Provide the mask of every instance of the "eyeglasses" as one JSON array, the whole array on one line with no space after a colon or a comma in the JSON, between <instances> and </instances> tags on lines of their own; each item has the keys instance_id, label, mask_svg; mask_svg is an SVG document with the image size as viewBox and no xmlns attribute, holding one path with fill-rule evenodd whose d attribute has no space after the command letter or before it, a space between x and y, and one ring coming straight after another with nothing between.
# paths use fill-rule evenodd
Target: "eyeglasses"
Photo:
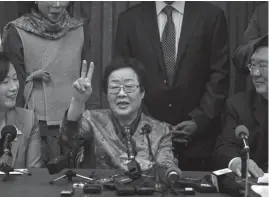
<instances>
[{"instance_id":1,"label":"eyeglasses","mask_svg":"<svg viewBox=\"0 0 269 197\"><path fill-rule=\"evenodd\" d=\"M132 84L124 84L126 85L115 86L117 85L109 86L108 87L108 93L113 94L117 94L119 93L121 89L123 89L125 93L131 93L135 91L139 86L140 85Z\"/></svg>"},{"instance_id":2,"label":"eyeglasses","mask_svg":"<svg viewBox=\"0 0 269 197\"><path fill-rule=\"evenodd\" d=\"M263 64L251 64L253 63L247 65L247 66L250 72L252 72L256 71L260 73L263 72L265 72L265 69L268 69L268 63L267 65Z\"/></svg>"}]
</instances>

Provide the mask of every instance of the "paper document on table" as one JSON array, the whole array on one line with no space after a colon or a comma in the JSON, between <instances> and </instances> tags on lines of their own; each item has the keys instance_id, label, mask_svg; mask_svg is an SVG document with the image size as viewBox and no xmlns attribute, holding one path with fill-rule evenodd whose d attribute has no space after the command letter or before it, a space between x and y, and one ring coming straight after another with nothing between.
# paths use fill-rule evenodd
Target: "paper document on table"
<instances>
[{"instance_id":1,"label":"paper document on table","mask_svg":"<svg viewBox=\"0 0 269 197\"><path fill-rule=\"evenodd\" d=\"M20 172L13 171L8 173L11 175L22 175L24 173ZM1 171L0 170L0 175L4 175L5 173Z\"/></svg>"},{"instance_id":2,"label":"paper document on table","mask_svg":"<svg viewBox=\"0 0 269 197\"><path fill-rule=\"evenodd\" d=\"M268 178L269 179L268 173L263 173L265 174L261 177L259 177L257 183L268 183L269 182Z\"/></svg>"},{"instance_id":3,"label":"paper document on table","mask_svg":"<svg viewBox=\"0 0 269 197\"><path fill-rule=\"evenodd\" d=\"M13 169L15 170L8 173L11 175L21 175L28 172L28 169ZM0 171L0 175L6 174L4 172Z\"/></svg>"},{"instance_id":4,"label":"paper document on table","mask_svg":"<svg viewBox=\"0 0 269 197\"><path fill-rule=\"evenodd\" d=\"M258 185L252 185L251 188L254 192L258 194L262 197L268 197L269 191L268 192L269 188L268 186Z\"/></svg>"}]
</instances>

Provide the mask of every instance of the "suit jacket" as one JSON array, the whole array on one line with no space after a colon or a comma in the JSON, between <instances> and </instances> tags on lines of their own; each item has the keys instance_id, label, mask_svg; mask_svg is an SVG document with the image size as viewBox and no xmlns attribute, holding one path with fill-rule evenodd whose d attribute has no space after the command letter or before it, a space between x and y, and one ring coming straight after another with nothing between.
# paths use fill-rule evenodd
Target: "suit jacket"
<instances>
[{"instance_id":1,"label":"suit jacket","mask_svg":"<svg viewBox=\"0 0 269 197\"><path fill-rule=\"evenodd\" d=\"M33 111L17 107L7 112L6 118L7 120L7 125L14 125L17 129L17 130L21 131L21 134L18 134L16 139L12 142L12 146L11 150L13 154L13 164L14 168L35 168L42 167L43 163L41 152L41 140L40 133L37 120L35 115Z\"/></svg>"},{"instance_id":2,"label":"suit jacket","mask_svg":"<svg viewBox=\"0 0 269 197\"><path fill-rule=\"evenodd\" d=\"M254 12L246 30L244 33L244 42L245 44L252 40L256 39L265 35L266 34L268 34L268 2L263 2L258 6L257 6Z\"/></svg>"},{"instance_id":3,"label":"suit jacket","mask_svg":"<svg viewBox=\"0 0 269 197\"><path fill-rule=\"evenodd\" d=\"M212 4L207 2L186 2L185 7L181 32L178 48L176 64L176 74L173 87L168 87L167 81L165 67L163 58L157 21L156 7L154 2L144 2L127 10L120 15L118 21L115 45L115 56L130 56L136 58L142 62L146 68L146 74L148 78L146 84L145 104L150 115L159 120L167 122L174 125L185 120L193 119L197 124L201 135L205 135L203 131L209 131L209 126L211 121L217 119L224 106L224 101L228 93L229 81L229 71L228 40L226 23L223 11ZM201 146L204 146L203 140L199 140L193 143L196 150L188 152L184 149L184 154L191 156L197 155L201 156ZM217 135L213 134L205 137L214 139ZM213 133L217 133L218 129L215 129ZM201 143L200 147L197 143Z\"/></svg>"},{"instance_id":4,"label":"suit jacket","mask_svg":"<svg viewBox=\"0 0 269 197\"><path fill-rule=\"evenodd\" d=\"M103 169L110 168L127 170L127 163L128 159L127 154L127 146L121 141L117 135L117 131L113 125L111 118L111 110L103 109L105 110L86 110L83 114L79 122L68 121L64 119L61 129L61 137L59 138L62 143L60 144L67 144L75 149L78 144L75 140L79 138L83 139L84 151L75 151L76 164L82 163L79 167L93 167L94 159L96 162L94 168L99 168ZM149 148L150 147L147 140L146 135L143 131L142 127L149 124L152 129L149 135L151 149L157 163L166 167L176 167L177 165L176 160L174 160L172 149L171 133L169 131L167 124L155 120L147 116L142 113L137 128L132 137L136 145L135 151L137 152L136 159L140 164L142 170L147 170L152 167L152 160L150 159Z\"/></svg>"},{"instance_id":5,"label":"suit jacket","mask_svg":"<svg viewBox=\"0 0 269 197\"><path fill-rule=\"evenodd\" d=\"M242 92L235 95L227 100L226 109L223 117L222 126L222 132L217 141L216 146L215 155L215 159L216 169L227 168L229 163L232 158L236 157L240 157L240 151L242 147L242 142L235 137L235 128L239 125L244 125L248 128L249 132L249 138L248 138L250 149L250 159L252 159L262 168L267 171L268 161L268 152L266 153L268 149L268 101L261 98L257 93L252 90L248 92ZM262 161L267 161L266 164Z\"/></svg>"}]
</instances>

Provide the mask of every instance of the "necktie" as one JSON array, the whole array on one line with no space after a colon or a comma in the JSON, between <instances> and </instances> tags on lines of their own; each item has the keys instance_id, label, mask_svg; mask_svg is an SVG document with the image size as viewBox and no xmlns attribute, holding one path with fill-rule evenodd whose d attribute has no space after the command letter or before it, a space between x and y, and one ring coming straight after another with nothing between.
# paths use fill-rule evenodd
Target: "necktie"
<instances>
[{"instance_id":1,"label":"necktie","mask_svg":"<svg viewBox=\"0 0 269 197\"><path fill-rule=\"evenodd\" d=\"M173 21L172 14L174 8L172 6L168 5L163 9L163 11L167 16L167 21L162 34L162 41L161 41L164 59L164 63L166 68L166 72L168 80L169 85L172 86L173 82L174 75L175 69L175 62L176 64L175 55L175 26Z\"/></svg>"}]
</instances>

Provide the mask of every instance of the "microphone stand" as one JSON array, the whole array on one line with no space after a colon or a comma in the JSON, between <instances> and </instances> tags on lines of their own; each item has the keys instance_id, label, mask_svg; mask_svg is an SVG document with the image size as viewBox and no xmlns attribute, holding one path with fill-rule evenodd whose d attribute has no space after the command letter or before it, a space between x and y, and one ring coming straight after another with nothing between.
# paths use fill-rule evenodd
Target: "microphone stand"
<instances>
[{"instance_id":1,"label":"microphone stand","mask_svg":"<svg viewBox=\"0 0 269 197\"><path fill-rule=\"evenodd\" d=\"M55 183L57 181L62 179L67 178L68 182L72 182L72 178L75 177L79 177L85 180L93 182L91 181L94 181L94 179L81 175L70 169L65 173L65 174L54 179L48 182L51 184L51 185ZM68 162L70 165L71 156L69 155L72 155L72 151L67 154L66 155L69 161Z\"/></svg>"},{"instance_id":2,"label":"microphone stand","mask_svg":"<svg viewBox=\"0 0 269 197\"><path fill-rule=\"evenodd\" d=\"M249 163L249 148L244 148L242 153L241 154L241 173L243 181L245 181L245 197L249 196L248 195L248 171L249 165L248 167Z\"/></svg>"},{"instance_id":3,"label":"microphone stand","mask_svg":"<svg viewBox=\"0 0 269 197\"><path fill-rule=\"evenodd\" d=\"M68 182L72 182L72 178L75 177L79 177L84 179L88 181L92 181L90 182L94 181L94 179L78 174L74 171L72 170L68 170L65 174L59 177L54 179L54 180L49 181L50 184L54 184L54 182L55 182L62 179L67 178L68 180Z\"/></svg>"},{"instance_id":4,"label":"microphone stand","mask_svg":"<svg viewBox=\"0 0 269 197\"><path fill-rule=\"evenodd\" d=\"M14 170L12 166L12 163L13 159L12 154L9 148L6 148L4 151L4 153L1 158L0 161L0 171L4 172L5 174L2 181L6 181L9 177L10 174L9 173Z\"/></svg>"},{"instance_id":5,"label":"microphone stand","mask_svg":"<svg viewBox=\"0 0 269 197\"><path fill-rule=\"evenodd\" d=\"M247 179L245 178L249 176L248 175L247 162L248 162L247 159L248 153L244 151L244 153L242 153L241 158L241 170L242 178L245 179Z\"/></svg>"}]
</instances>

